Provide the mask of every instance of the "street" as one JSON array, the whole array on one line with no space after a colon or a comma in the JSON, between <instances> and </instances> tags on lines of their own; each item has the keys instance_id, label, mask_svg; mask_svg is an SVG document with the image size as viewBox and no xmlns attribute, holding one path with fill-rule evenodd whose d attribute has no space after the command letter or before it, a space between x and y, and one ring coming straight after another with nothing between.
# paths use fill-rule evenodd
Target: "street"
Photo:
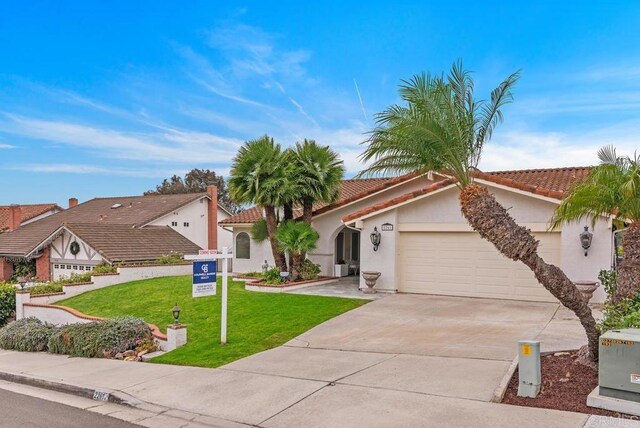
<instances>
[{"instance_id":1,"label":"street","mask_svg":"<svg viewBox=\"0 0 640 428\"><path fill-rule=\"evenodd\" d=\"M90 426L104 428L130 428L139 426L124 421L73 407L0 389L0 427L5 428L41 428L83 428Z\"/></svg>"}]
</instances>

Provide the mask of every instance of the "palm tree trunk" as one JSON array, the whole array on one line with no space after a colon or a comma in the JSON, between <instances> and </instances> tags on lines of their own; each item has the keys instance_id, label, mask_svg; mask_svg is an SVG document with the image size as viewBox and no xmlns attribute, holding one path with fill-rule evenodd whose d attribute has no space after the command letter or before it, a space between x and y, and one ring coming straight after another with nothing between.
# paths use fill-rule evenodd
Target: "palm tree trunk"
<instances>
[{"instance_id":1,"label":"palm tree trunk","mask_svg":"<svg viewBox=\"0 0 640 428\"><path fill-rule=\"evenodd\" d=\"M300 279L300 272L302 256L299 254L292 256L291 274L290 276L292 281L296 281Z\"/></svg>"},{"instance_id":2,"label":"palm tree trunk","mask_svg":"<svg viewBox=\"0 0 640 428\"><path fill-rule=\"evenodd\" d=\"M285 255L280 251L279 251L275 235L276 235L277 221L275 211L275 207L271 206L264 206L266 224L270 243L275 264L283 271L287 271L287 267Z\"/></svg>"},{"instance_id":3,"label":"palm tree trunk","mask_svg":"<svg viewBox=\"0 0 640 428\"><path fill-rule=\"evenodd\" d=\"M640 222L633 222L626 228L623 240L624 257L618 269L616 283L616 289L612 299L612 303L616 304L625 298L633 297L640 289Z\"/></svg>"},{"instance_id":4,"label":"palm tree trunk","mask_svg":"<svg viewBox=\"0 0 640 428\"><path fill-rule=\"evenodd\" d=\"M283 219L284 221L288 221L293 220L293 204L291 203L287 203L283 205ZM288 254L288 266L291 267L293 266L293 258L292 254Z\"/></svg>"},{"instance_id":5,"label":"palm tree trunk","mask_svg":"<svg viewBox=\"0 0 640 428\"><path fill-rule=\"evenodd\" d=\"M303 221L310 225L311 225L313 212L313 200L311 199L304 199L303 202L303 215L302 217Z\"/></svg>"},{"instance_id":6,"label":"palm tree trunk","mask_svg":"<svg viewBox=\"0 0 640 428\"><path fill-rule=\"evenodd\" d=\"M462 213L474 230L478 232L482 238L490 242L505 256L515 261L521 261L533 271L537 280L555 297L566 307L574 312L579 319L586 333L588 341L588 356L593 362L598 361L599 332L591 310L572 281L556 266L546 263L537 253L539 243L528 229L518 225L503 206L499 204L486 188L476 184L471 184L464 188L459 195Z\"/></svg>"}]
</instances>

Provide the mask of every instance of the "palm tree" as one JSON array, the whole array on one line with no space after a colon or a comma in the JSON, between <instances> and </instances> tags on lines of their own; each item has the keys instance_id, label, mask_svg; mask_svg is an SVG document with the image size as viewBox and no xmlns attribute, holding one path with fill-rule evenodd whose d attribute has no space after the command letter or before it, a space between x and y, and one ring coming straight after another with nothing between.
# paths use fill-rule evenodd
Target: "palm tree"
<instances>
[{"instance_id":1,"label":"palm tree","mask_svg":"<svg viewBox=\"0 0 640 428\"><path fill-rule=\"evenodd\" d=\"M279 144L274 143L274 139L266 135L258 139L248 141L241 147L238 153L233 159L228 183L231 195L235 202L239 204L253 203L261 206L264 210L268 234L275 263L283 271L287 270L286 260L283 253L279 250L275 236L278 223L276 208L282 206L291 193L290 183L286 176L283 160L283 153Z\"/></svg>"},{"instance_id":2,"label":"palm tree","mask_svg":"<svg viewBox=\"0 0 640 428\"><path fill-rule=\"evenodd\" d=\"M298 191L298 197L303 209L303 221L311 225L314 202L320 202L331 203L336 201L339 196L340 186L345 170L343 163L338 154L329 147L319 145L313 140L306 140L299 142L292 151L293 165L292 171Z\"/></svg>"},{"instance_id":3,"label":"palm tree","mask_svg":"<svg viewBox=\"0 0 640 428\"><path fill-rule=\"evenodd\" d=\"M586 179L575 184L570 190L567 196L557 208L552 221L552 228L588 217L595 226L596 218L603 215L614 216L623 221L631 224L626 228L623 240L624 258L618 269L615 294L611 298L612 303L616 303L625 298L632 297L640 290L640 160L637 155L633 157L618 157L615 148L611 146L600 149L598 153L600 164L592 169Z\"/></svg>"},{"instance_id":4,"label":"palm tree","mask_svg":"<svg viewBox=\"0 0 640 428\"><path fill-rule=\"evenodd\" d=\"M280 250L290 254L293 261L291 267L290 279L294 281L300 279L300 269L303 259L305 253L315 248L320 235L308 224L304 222L286 221L281 224L277 229L276 236Z\"/></svg>"},{"instance_id":5,"label":"palm tree","mask_svg":"<svg viewBox=\"0 0 640 428\"><path fill-rule=\"evenodd\" d=\"M448 76L417 75L401 84L399 92L404 104L391 106L377 115L377 124L367 140L368 146L360 158L370 164L363 174L443 171L454 178L460 190L459 199L462 213L474 230L491 243L505 256L515 261L521 261L533 271L538 281L565 306L578 316L586 332L588 340L588 357L597 361L599 332L590 309L573 283L558 267L546 263L537 253L539 243L528 229L518 225L503 206L499 204L487 188L474 182L474 175L485 143L489 141L495 128L503 120L502 107L512 101L512 89L519 77L519 72L513 73L491 92L490 100L480 101L474 98L473 80L460 61L454 64Z\"/></svg>"}]
</instances>

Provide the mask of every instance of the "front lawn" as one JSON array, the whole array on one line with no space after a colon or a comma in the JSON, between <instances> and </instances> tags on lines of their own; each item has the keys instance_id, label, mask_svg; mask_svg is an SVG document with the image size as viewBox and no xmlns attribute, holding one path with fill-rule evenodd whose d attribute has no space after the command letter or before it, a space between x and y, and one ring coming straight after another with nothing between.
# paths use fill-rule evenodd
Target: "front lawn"
<instances>
[{"instance_id":1,"label":"front lawn","mask_svg":"<svg viewBox=\"0 0 640 428\"><path fill-rule=\"evenodd\" d=\"M220 345L220 310L221 278L218 278L218 295L193 299L191 295L191 276L157 278L121 284L86 293L57 303L74 308L86 314L105 317L112 317L120 315L132 315L159 326L162 331L166 332L166 325L173 322L171 310L177 302L181 309L180 321L188 325L188 343L183 347L153 359L152 362L209 367L216 367L255 353L281 345L312 327L347 311L365 304L366 300L279 293L265 293L244 291L244 283L229 280L227 346Z\"/></svg>"}]
</instances>

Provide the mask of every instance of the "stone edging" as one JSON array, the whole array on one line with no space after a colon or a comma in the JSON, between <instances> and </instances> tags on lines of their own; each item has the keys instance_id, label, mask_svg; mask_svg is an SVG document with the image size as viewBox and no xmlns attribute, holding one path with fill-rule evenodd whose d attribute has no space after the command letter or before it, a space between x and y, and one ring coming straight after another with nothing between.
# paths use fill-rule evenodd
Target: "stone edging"
<instances>
[{"instance_id":1,"label":"stone edging","mask_svg":"<svg viewBox=\"0 0 640 428\"><path fill-rule=\"evenodd\" d=\"M294 290L315 285L320 285L338 282L339 278L335 277L322 277L316 280L302 281L291 284L279 285L266 285L259 282L245 282L245 289L249 291L264 292L279 293L291 290Z\"/></svg>"},{"instance_id":2,"label":"stone edging","mask_svg":"<svg viewBox=\"0 0 640 428\"><path fill-rule=\"evenodd\" d=\"M294 287L301 285L306 285L323 282L331 280L337 280L339 277L331 276L319 276L318 279L311 280L299 281L292 283L278 284L276 285L268 284L261 282L261 279L257 279L257 280L250 283L250 285L258 286L263 287L278 288L282 288L284 289Z\"/></svg>"},{"instance_id":3,"label":"stone edging","mask_svg":"<svg viewBox=\"0 0 640 428\"><path fill-rule=\"evenodd\" d=\"M88 315L76 310L76 309L60 305L39 304L35 303L24 303L23 306L38 307L48 309L53 309L65 311L78 318L93 321L98 321L103 320L106 318ZM157 339L167 341L167 336L161 332L159 328L155 324L147 323L152 331L152 335Z\"/></svg>"}]
</instances>

